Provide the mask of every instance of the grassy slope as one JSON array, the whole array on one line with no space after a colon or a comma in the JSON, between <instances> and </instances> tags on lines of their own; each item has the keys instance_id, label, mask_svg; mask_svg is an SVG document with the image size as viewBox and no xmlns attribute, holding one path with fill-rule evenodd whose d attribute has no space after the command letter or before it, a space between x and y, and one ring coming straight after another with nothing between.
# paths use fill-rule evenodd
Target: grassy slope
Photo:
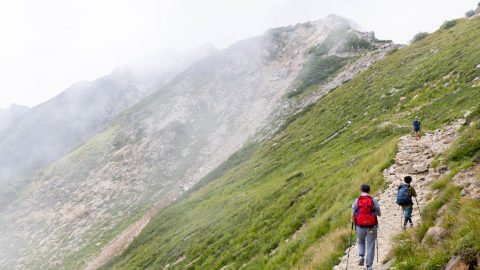
<instances>
[{"instance_id":1,"label":"grassy slope","mask_svg":"<svg viewBox=\"0 0 480 270\"><path fill-rule=\"evenodd\" d=\"M247 160L233 167L220 177L203 186L158 215L122 256L109 264L106 268L123 269L158 269L169 263L175 268L218 269L228 265L233 269L283 269L294 268L313 263L317 269L330 269L343 249L349 215L348 209L360 183L369 182L377 192L384 184L380 171L390 163L395 151L396 139L409 128L376 127L387 120L408 127L414 114L419 115L427 129L436 128L462 115L464 111L480 103L479 87L471 87L473 78L479 75L474 67L480 62L480 20L463 20L447 31L442 30L408 47L398 50L356 78L328 95L270 140L260 144ZM323 142L338 131L342 131L330 141ZM300 228L300 233L293 239L289 239ZM347 127L347 121L353 122Z\"/></svg>"}]
</instances>

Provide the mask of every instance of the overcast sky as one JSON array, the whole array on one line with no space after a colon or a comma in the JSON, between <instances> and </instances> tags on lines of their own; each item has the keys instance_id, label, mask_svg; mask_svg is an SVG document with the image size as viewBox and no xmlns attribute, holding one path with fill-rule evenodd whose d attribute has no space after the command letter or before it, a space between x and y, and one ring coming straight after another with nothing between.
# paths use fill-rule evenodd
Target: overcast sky
<instances>
[{"instance_id":1,"label":"overcast sky","mask_svg":"<svg viewBox=\"0 0 480 270\"><path fill-rule=\"evenodd\" d=\"M0 108L6 108L12 103L34 106L56 95L76 81L91 80L108 73L115 67L148 52L158 51L163 48L186 49L198 46L208 42L219 48L223 48L240 39L262 34L266 29L319 19L333 13L349 18L357 22L364 30L374 30L379 38L392 39L398 43L405 43L418 31L435 31L444 20L463 16L467 10L475 8L478 0L342 0L78 0L0 0Z\"/></svg>"}]
</instances>

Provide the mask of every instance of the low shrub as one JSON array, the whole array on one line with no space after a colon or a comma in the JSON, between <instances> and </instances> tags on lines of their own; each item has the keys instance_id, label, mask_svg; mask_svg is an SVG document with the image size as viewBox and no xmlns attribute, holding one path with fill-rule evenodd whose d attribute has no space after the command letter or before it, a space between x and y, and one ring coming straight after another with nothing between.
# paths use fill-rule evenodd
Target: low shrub
<instances>
[{"instance_id":1,"label":"low shrub","mask_svg":"<svg viewBox=\"0 0 480 270\"><path fill-rule=\"evenodd\" d=\"M349 62L349 58L341 57L332 55L327 57L313 57L306 65L296 80L298 81L296 90L289 93L288 96L290 98L294 97L304 92L307 88L321 83L328 79L331 75L332 76Z\"/></svg>"},{"instance_id":2,"label":"low shrub","mask_svg":"<svg viewBox=\"0 0 480 270\"><path fill-rule=\"evenodd\" d=\"M387 55L391 55L398 51L398 48L396 47L392 49L387 52Z\"/></svg>"},{"instance_id":3,"label":"low shrub","mask_svg":"<svg viewBox=\"0 0 480 270\"><path fill-rule=\"evenodd\" d=\"M446 30L451 28L455 26L457 22L456 20L449 20L445 21L441 26L441 29Z\"/></svg>"},{"instance_id":4,"label":"low shrub","mask_svg":"<svg viewBox=\"0 0 480 270\"><path fill-rule=\"evenodd\" d=\"M344 51L356 51L369 50L373 48L372 44L368 41L357 36L357 35L353 35L349 37L348 38L345 43L344 47Z\"/></svg>"},{"instance_id":5,"label":"low shrub","mask_svg":"<svg viewBox=\"0 0 480 270\"><path fill-rule=\"evenodd\" d=\"M466 12L465 15L465 16L469 18L474 16L475 15L475 11L474 10L470 10Z\"/></svg>"},{"instance_id":6,"label":"low shrub","mask_svg":"<svg viewBox=\"0 0 480 270\"><path fill-rule=\"evenodd\" d=\"M410 42L410 43L414 43L423 39L427 37L430 34L427 32L418 32L420 33L415 34Z\"/></svg>"}]
</instances>

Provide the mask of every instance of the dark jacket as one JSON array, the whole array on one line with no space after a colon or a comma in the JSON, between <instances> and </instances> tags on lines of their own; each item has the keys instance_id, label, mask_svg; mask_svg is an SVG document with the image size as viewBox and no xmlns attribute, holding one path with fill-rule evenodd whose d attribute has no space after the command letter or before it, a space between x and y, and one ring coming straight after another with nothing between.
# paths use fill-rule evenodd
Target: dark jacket
<instances>
[{"instance_id":1,"label":"dark jacket","mask_svg":"<svg viewBox=\"0 0 480 270\"><path fill-rule=\"evenodd\" d=\"M415 120L413 123L413 127L416 129L420 129L421 125L421 122L419 120Z\"/></svg>"}]
</instances>

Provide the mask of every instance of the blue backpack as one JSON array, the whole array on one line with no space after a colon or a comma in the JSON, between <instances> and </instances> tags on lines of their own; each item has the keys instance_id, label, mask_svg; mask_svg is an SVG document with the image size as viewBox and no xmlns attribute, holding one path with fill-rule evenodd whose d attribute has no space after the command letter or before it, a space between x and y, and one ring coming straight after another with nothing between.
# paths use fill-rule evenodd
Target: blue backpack
<instances>
[{"instance_id":1,"label":"blue backpack","mask_svg":"<svg viewBox=\"0 0 480 270\"><path fill-rule=\"evenodd\" d=\"M402 205L400 206L413 205L413 202L410 193L409 194L410 185L406 184L405 184L398 186L397 197L397 204Z\"/></svg>"},{"instance_id":2,"label":"blue backpack","mask_svg":"<svg viewBox=\"0 0 480 270\"><path fill-rule=\"evenodd\" d=\"M418 129L419 129L421 124L419 120L415 120L413 123L413 126Z\"/></svg>"}]
</instances>

